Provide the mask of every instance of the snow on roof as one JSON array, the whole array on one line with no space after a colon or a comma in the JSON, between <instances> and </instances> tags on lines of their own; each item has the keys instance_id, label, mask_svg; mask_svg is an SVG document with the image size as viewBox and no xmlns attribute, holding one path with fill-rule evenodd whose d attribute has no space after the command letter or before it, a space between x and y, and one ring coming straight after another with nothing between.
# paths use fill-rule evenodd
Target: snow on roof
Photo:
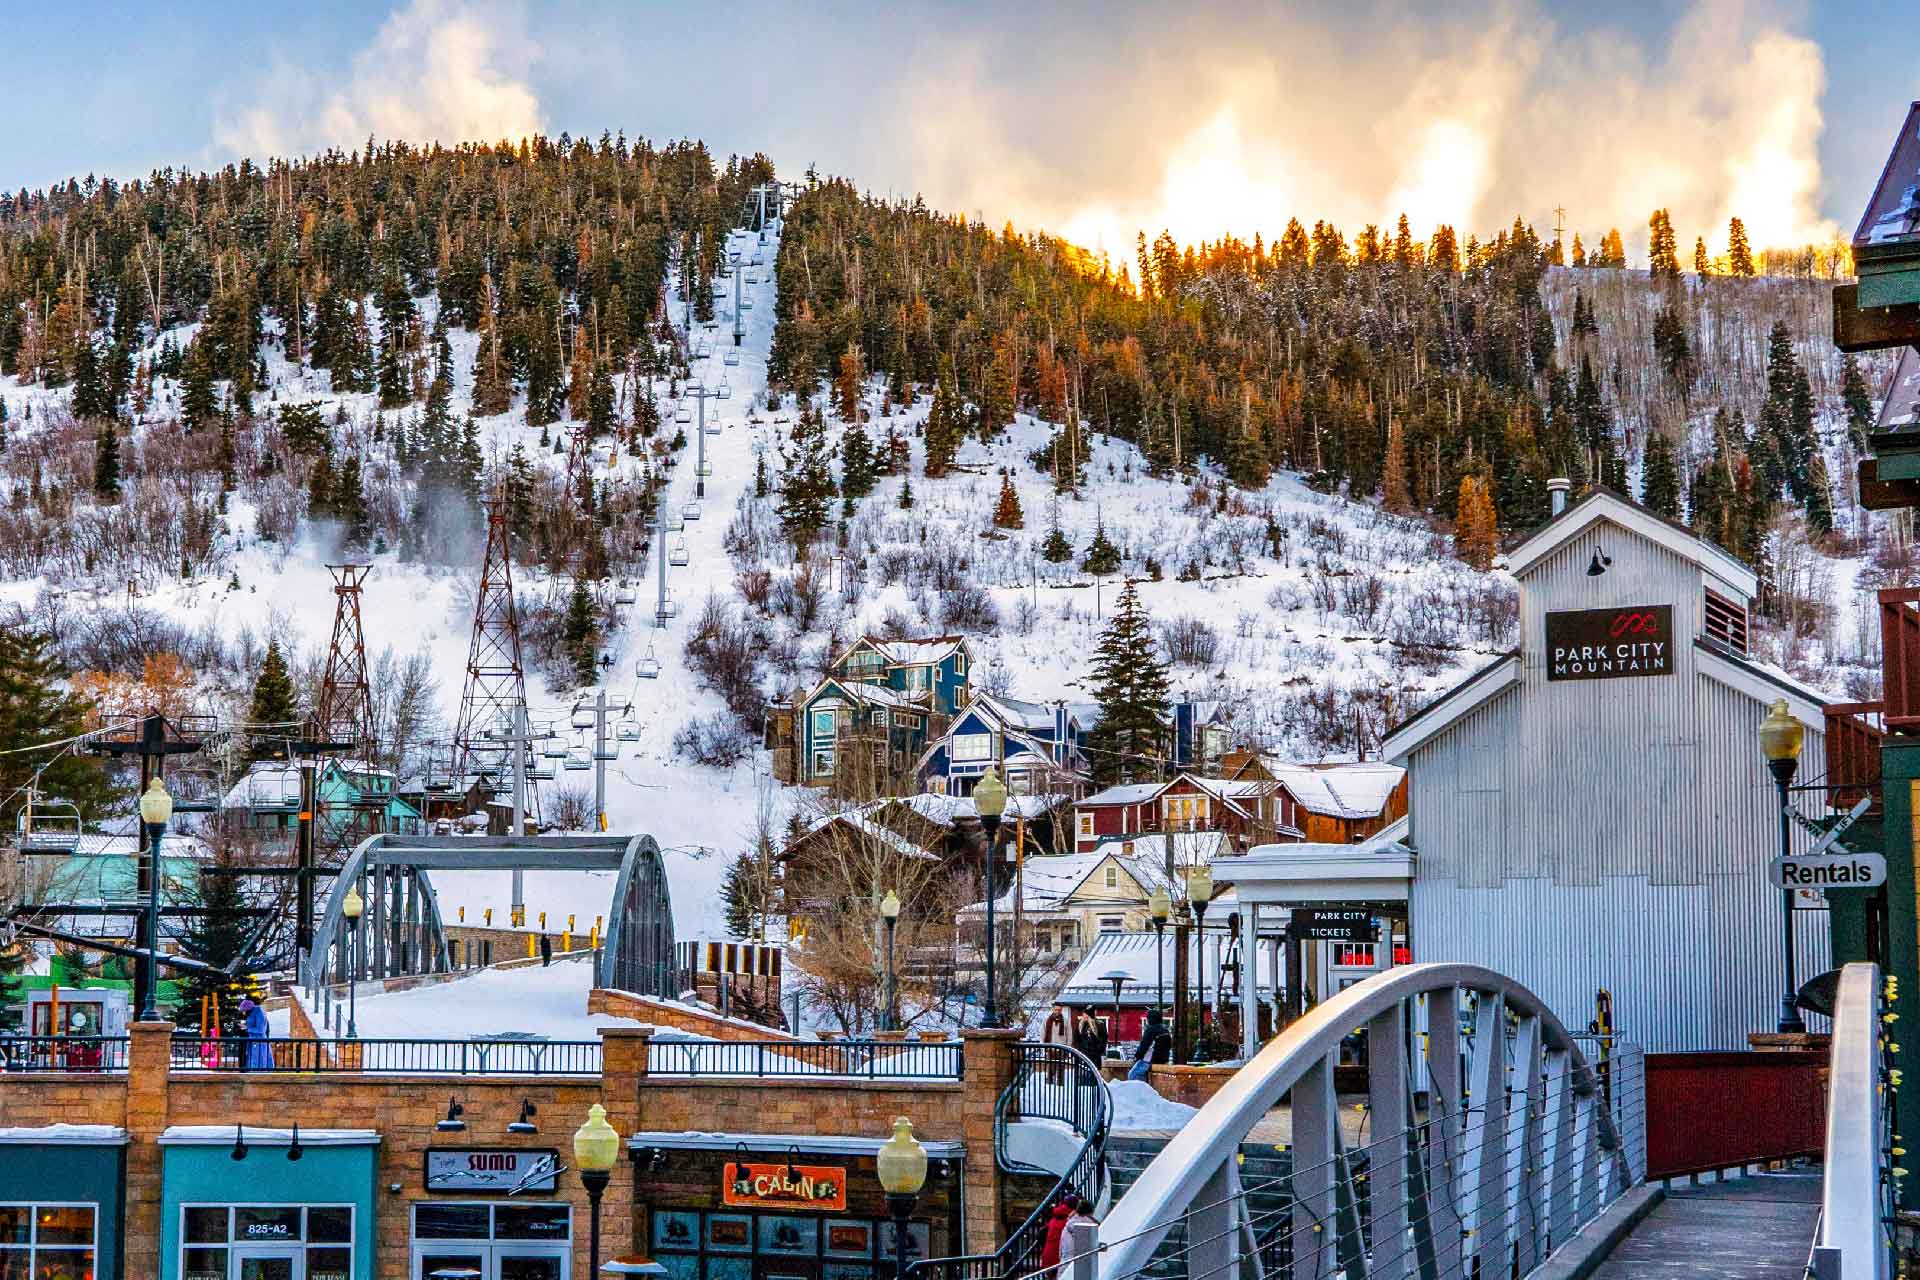
<instances>
[{"instance_id":1,"label":"snow on roof","mask_svg":"<svg viewBox=\"0 0 1920 1280\"><path fill-rule=\"evenodd\" d=\"M291 1146L294 1134L289 1128L227 1124L223 1125L170 1125L157 1139L161 1145L232 1145L242 1136L247 1146ZM301 1126L297 1135L302 1146L333 1146L378 1145L381 1135L376 1129L312 1128Z\"/></svg>"},{"instance_id":2,"label":"snow on roof","mask_svg":"<svg viewBox=\"0 0 1920 1280\"><path fill-rule=\"evenodd\" d=\"M888 707L913 707L917 705L916 695L892 689L882 685L837 677L832 677L821 686L823 691L828 683L857 701ZM822 690L817 690L815 696Z\"/></svg>"},{"instance_id":3,"label":"snow on roof","mask_svg":"<svg viewBox=\"0 0 1920 1280\"><path fill-rule=\"evenodd\" d=\"M867 640L871 645L891 662L902 665L928 665L939 661L964 643L963 638L957 635L892 641Z\"/></svg>"},{"instance_id":4,"label":"snow on roof","mask_svg":"<svg viewBox=\"0 0 1920 1280\"><path fill-rule=\"evenodd\" d=\"M1024 859L1017 883L1021 887L1020 906L1024 912L1051 912L1061 910L1095 871L1110 858L1116 861L1139 885L1143 893L1149 893L1155 885L1164 883L1165 878L1156 864L1145 858L1125 856L1117 847L1104 846L1072 854L1035 856ZM1006 892L995 900L996 911L1012 911L1015 903L1015 886L1010 884ZM962 914L984 914L985 902L977 902L962 909ZM1138 902L1139 898L1130 894L1125 897L1111 899L1111 905L1119 906ZM1080 905L1104 905L1098 901Z\"/></svg>"},{"instance_id":5,"label":"snow on roof","mask_svg":"<svg viewBox=\"0 0 1920 1280\"><path fill-rule=\"evenodd\" d=\"M1078 802L1081 806L1127 805L1142 803L1157 795L1168 783L1150 783L1122 784L1109 787Z\"/></svg>"},{"instance_id":6,"label":"snow on roof","mask_svg":"<svg viewBox=\"0 0 1920 1280\"><path fill-rule=\"evenodd\" d=\"M1160 870L1164 865L1168 833L1157 832L1105 837L1096 844L1092 852L1103 851L1143 861L1161 881L1165 879ZM1231 842L1226 833L1217 831L1171 832L1176 867L1189 867L1231 854Z\"/></svg>"},{"instance_id":7,"label":"snow on roof","mask_svg":"<svg viewBox=\"0 0 1920 1280\"><path fill-rule=\"evenodd\" d=\"M1348 819L1364 819L1378 816L1385 810L1392 793L1406 776L1406 770L1399 766L1377 761L1318 764L1291 764L1268 759L1266 766L1302 807L1312 812Z\"/></svg>"},{"instance_id":8,"label":"snow on roof","mask_svg":"<svg viewBox=\"0 0 1920 1280\"><path fill-rule=\"evenodd\" d=\"M300 768L287 762L264 761L253 764L227 792L221 806L228 809L256 809L270 807L298 807L301 791Z\"/></svg>"},{"instance_id":9,"label":"snow on roof","mask_svg":"<svg viewBox=\"0 0 1920 1280\"><path fill-rule=\"evenodd\" d=\"M41 1126L0 1127L0 1144L118 1145L126 1144L127 1139L126 1129L118 1126L90 1124L55 1123Z\"/></svg>"},{"instance_id":10,"label":"snow on roof","mask_svg":"<svg viewBox=\"0 0 1920 1280\"><path fill-rule=\"evenodd\" d=\"M820 818L807 827L807 834L811 835L837 823L843 823L878 841L901 856L919 859L936 859L938 855L872 819L870 814L881 801L846 810Z\"/></svg>"},{"instance_id":11,"label":"snow on roof","mask_svg":"<svg viewBox=\"0 0 1920 1280\"><path fill-rule=\"evenodd\" d=\"M465 1039L514 1033L550 1040L594 1041L601 1027L640 1026L636 1020L586 1012L587 996L593 985L594 969L587 956L556 959L552 965L482 969L444 982L427 984L399 991L360 992L357 996L356 1028L361 1038Z\"/></svg>"},{"instance_id":12,"label":"snow on roof","mask_svg":"<svg viewBox=\"0 0 1920 1280\"><path fill-rule=\"evenodd\" d=\"M1156 995L1156 972L1162 972L1170 982L1177 951L1172 931L1165 933L1104 933L1095 937L1084 958L1056 997L1056 1003L1111 1007L1114 1002L1114 988L1108 974L1124 973L1128 980L1121 993L1121 1005L1153 1005ZM1259 967L1258 990L1270 993L1274 988L1273 957L1275 948L1255 947ZM1196 972L1200 956L1199 940L1191 934L1187 937L1189 972ZM1163 959L1156 965L1156 941L1161 946ZM1209 970L1215 961L1210 949L1208 957ZM1214 899L1216 909L1222 900Z\"/></svg>"}]
</instances>

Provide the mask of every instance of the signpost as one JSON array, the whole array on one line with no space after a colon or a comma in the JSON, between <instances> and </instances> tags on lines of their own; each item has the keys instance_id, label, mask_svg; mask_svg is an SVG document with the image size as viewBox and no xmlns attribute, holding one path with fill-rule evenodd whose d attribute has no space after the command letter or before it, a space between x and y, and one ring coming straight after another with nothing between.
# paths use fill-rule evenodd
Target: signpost
<instances>
[{"instance_id":1,"label":"signpost","mask_svg":"<svg viewBox=\"0 0 1920 1280\"><path fill-rule=\"evenodd\" d=\"M1672 605L1637 605L1605 609L1549 612L1544 616L1548 681L1581 680L1672 675L1674 651Z\"/></svg>"},{"instance_id":2,"label":"signpost","mask_svg":"<svg viewBox=\"0 0 1920 1280\"><path fill-rule=\"evenodd\" d=\"M1837 888L1852 889L1877 887L1885 883L1887 870L1884 857L1874 853L1846 853L1836 856L1815 856L1803 855L1774 857L1769 864L1769 879L1774 886L1786 890L1811 890Z\"/></svg>"}]
</instances>

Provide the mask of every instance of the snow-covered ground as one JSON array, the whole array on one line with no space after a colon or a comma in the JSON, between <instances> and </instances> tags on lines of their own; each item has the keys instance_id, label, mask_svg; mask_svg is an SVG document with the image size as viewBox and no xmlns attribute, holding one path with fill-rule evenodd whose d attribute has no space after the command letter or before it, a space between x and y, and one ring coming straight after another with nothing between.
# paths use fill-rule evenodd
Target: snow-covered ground
<instances>
[{"instance_id":1,"label":"snow-covered ground","mask_svg":"<svg viewBox=\"0 0 1920 1280\"><path fill-rule=\"evenodd\" d=\"M601 1027L641 1025L632 1019L587 1013L587 996L592 985L593 965L585 957L556 960L552 965L478 970L446 982L389 992L360 991L355 1000L356 1029L360 1038L454 1040L503 1035L519 1035L563 1041L595 1041ZM269 1021L275 1035L285 1034L270 1013ZM309 1010L318 1027L318 1012Z\"/></svg>"},{"instance_id":2,"label":"snow-covered ground","mask_svg":"<svg viewBox=\"0 0 1920 1280\"><path fill-rule=\"evenodd\" d=\"M1122 1080L1108 1084L1111 1109L1111 1127L1116 1132L1167 1130L1180 1130L1197 1112L1197 1108L1165 1099L1146 1082Z\"/></svg>"}]
</instances>

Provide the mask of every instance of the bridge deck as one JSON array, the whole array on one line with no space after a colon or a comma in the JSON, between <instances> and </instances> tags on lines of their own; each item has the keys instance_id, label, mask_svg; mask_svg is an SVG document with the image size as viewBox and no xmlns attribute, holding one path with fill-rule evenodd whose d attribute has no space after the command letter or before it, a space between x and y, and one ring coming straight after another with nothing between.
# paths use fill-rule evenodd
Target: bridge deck
<instances>
[{"instance_id":1,"label":"bridge deck","mask_svg":"<svg viewBox=\"0 0 1920 1280\"><path fill-rule=\"evenodd\" d=\"M1674 1182L1664 1199L1592 1274L1596 1280L1773 1280L1802 1280L1819 1212L1821 1179L1819 1167L1775 1173L1763 1173L1693 1186Z\"/></svg>"}]
</instances>

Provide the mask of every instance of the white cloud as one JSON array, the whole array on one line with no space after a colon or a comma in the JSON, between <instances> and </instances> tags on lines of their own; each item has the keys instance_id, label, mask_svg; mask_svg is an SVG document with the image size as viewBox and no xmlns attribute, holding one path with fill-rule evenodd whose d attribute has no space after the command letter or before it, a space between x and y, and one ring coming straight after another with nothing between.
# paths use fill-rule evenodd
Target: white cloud
<instances>
[{"instance_id":1,"label":"white cloud","mask_svg":"<svg viewBox=\"0 0 1920 1280\"><path fill-rule=\"evenodd\" d=\"M315 72L284 57L258 87L252 102L221 112L214 128L217 148L231 156L280 156L359 146L368 138L443 142L513 140L542 129L543 113L530 77L538 56L518 5L481 3L477 0L412 0L386 18L371 42L356 54L344 75L337 77Z\"/></svg>"}]
</instances>

